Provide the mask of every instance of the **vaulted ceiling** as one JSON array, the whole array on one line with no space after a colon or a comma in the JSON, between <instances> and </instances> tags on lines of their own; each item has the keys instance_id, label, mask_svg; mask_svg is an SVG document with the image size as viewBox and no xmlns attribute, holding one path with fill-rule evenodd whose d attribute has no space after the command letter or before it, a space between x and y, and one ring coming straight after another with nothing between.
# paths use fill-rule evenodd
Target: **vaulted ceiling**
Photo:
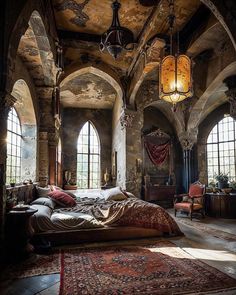
<instances>
[{"instance_id":1,"label":"vaulted ceiling","mask_svg":"<svg viewBox=\"0 0 236 295\"><path fill-rule=\"evenodd\" d=\"M120 92L124 91L129 103L135 105L136 97L140 89L147 89L156 95L158 80L158 69L160 58L169 48L168 13L169 15L168 0L119 0L121 7L119 11L120 24L132 31L134 35L134 51L124 51L116 60L106 51L101 52L99 47L102 34L110 27L113 15L111 5L113 0L52 0L52 5L55 18L55 23L59 41L63 48L64 65L64 73L61 77L61 102L63 107L94 108L112 109L115 99L119 96L113 82L118 85ZM179 36L180 52L185 52L195 60L194 74L195 96L192 101L196 101L205 93L207 88L219 73L223 67L230 63L234 56L223 52L231 52L228 45L229 37L224 28L206 6L199 0L175 0L175 12L176 16L175 37ZM36 86L47 85L55 85L55 66L49 44L38 14L34 12L31 17L28 29L22 37L18 50L18 54L31 74ZM164 102L157 107L164 109L170 106ZM222 51L224 55L224 62L218 62ZM91 71L91 66L100 71ZM198 72L204 72L204 75L199 75Z\"/></svg>"}]
</instances>

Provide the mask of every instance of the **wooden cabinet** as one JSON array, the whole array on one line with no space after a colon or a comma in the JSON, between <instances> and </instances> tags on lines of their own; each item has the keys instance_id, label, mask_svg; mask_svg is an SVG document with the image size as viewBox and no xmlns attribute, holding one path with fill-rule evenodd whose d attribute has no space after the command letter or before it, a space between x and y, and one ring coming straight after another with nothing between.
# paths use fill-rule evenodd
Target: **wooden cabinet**
<instances>
[{"instance_id":1,"label":"wooden cabinet","mask_svg":"<svg viewBox=\"0 0 236 295\"><path fill-rule=\"evenodd\" d=\"M29 242L30 238L34 235L34 231L31 225L30 219L32 215L38 211L38 210L31 208L27 210L23 211L14 211L14 207L13 210L9 211L7 215L6 222L6 235L7 251L9 256L13 259L17 259L24 258L33 251L33 246Z\"/></svg>"},{"instance_id":2,"label":"wooden cabinet","mask_svg":"<svg viewBox=\"0 0 236 295\"><path fill-rule=\"evenodd\" d=\"M207 193L205 197L205 206L206 214L213 217L228 218L236 218L236 194L232 194L214 193Z\"/></svg>"},{"instance_id":3,"label":"wooden cabinet","mask_svg":"<svg viewBox=\"0 0 236 295\"><path fill-rule=\"evenodd\" d=\"M173 206L173 198L176 191L176 186L172 185L152 185L150 184L145 186L145 201L152 202L164 208L172 208Z\"/></svg>"}]
</instances>

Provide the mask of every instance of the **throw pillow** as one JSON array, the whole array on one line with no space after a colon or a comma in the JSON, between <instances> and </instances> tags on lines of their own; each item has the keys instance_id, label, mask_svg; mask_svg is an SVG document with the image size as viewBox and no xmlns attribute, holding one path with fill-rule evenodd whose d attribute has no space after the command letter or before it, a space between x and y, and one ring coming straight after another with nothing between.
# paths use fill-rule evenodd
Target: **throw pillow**
<instances>
[{"instance_id":1,"label":"throw pillow","mask_svg":"<svg viewBox=\"0 0 236 295\"><path fill-rule=\"evenodd\" d=\"M127 199L127 196L121 191L120 187L117 187L113 188L102 191L103 198L107 201L109 201L113 200L114 201L118 201L122 200Z\"/></svg>"},{"instance_id":2,"label":"throw pillow","mask_svg":"<svg viewBox=\"0 0 236 295\"><path fill-rule=\"evenodd\" d=\"M55 191L51 191L48 195L59 205L63 207L72 207L76 205L76 201L70 196L66 193L62 191L57 190Z\"/></svg>"},{"instance_id":3,"label":"throw pillow","mask_svg":"<svg viewBox=\"0 0 236 295\"><path fill-rule=\"evenodd\" d=\"M53 200L49 198L48 198L43 197L39 198L35 200L32 203L31 201L31 205L43 205L48 207L52 209L54 209L56 205L54 201Z\"/></svg>"},{"instance_id":4,"label":"throw pillow","mask_svg":"<svg viewBox=\"0 0 236 295\"><path fill-rule=\"evenodd\" d=\"M40 187L38 186L36 187L37 195L38 198L43 197L48 197L48 193L51 191L50 187Z\"/></svg>"}]
</instances>

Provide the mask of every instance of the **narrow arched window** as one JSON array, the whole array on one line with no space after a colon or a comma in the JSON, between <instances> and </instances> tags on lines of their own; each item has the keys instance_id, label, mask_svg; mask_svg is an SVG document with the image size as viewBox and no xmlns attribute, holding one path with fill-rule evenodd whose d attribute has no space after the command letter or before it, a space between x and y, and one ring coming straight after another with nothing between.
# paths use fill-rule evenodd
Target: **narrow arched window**
<instances>
[{"instance_id":1,"label":"narrow arched window","mask_svg":"<svg viewBox=\"0 0 236 295\"><path fill-rule=\"evenodd\" d=\"M17 183L21 182L21 168L22 146L22 138L21 127L19 119L17 114L14 108L12 108L9 113L8 117L7 126L7 162L6 179L6 183L8 184L12 182Z\"/></svg>"},{"instance_id":2,"label":"narrow arched window","mask_svg":"<svg viewBox=\"0 0 236 295\"><path fill-rule=\"evenodd\" d=\"M99 138L97 132L92 123L88 121L84 125L81 130L78 138L77 149L77 184L79 188L100 188L100 145Z\"/></svg>"},{"instance_id":3,"label":"narrow arched window","mask_svg":"<svg viewBox=\"0 0 236 295\"><path fill-rule=\"evenodd\" d=\"M230 181L235 180L236 172L236 123L233 118L229 116L230 117L226 117L217 123L210 133L207 140L207 154L208 176L208 183L214 180L214 175L221 173L228 174Z\"/></svg>"}]
</instances>

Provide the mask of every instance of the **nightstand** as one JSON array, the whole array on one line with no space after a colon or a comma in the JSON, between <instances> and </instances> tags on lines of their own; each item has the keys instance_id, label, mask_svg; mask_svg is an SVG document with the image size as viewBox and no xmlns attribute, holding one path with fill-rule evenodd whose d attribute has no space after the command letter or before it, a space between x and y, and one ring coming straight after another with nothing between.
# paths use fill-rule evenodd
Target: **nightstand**
<instances>
[{"instance_id":1,"label":"nightstand","mask_svg":"<svg viewBox=\"0 0 236 295\"><path fill-rule=\"evenodd\" d=\"M34 251L34 247L29 242L32 237L34 233L34 229L31 225L31 216L39 210L31 208L25 210L19 211L15 211L13 207L13 209L7 213L6 226L6 234L7 248L7 252L10 257L19 258L23 258L27 256Z\"/></svg>"}]
</instances>

